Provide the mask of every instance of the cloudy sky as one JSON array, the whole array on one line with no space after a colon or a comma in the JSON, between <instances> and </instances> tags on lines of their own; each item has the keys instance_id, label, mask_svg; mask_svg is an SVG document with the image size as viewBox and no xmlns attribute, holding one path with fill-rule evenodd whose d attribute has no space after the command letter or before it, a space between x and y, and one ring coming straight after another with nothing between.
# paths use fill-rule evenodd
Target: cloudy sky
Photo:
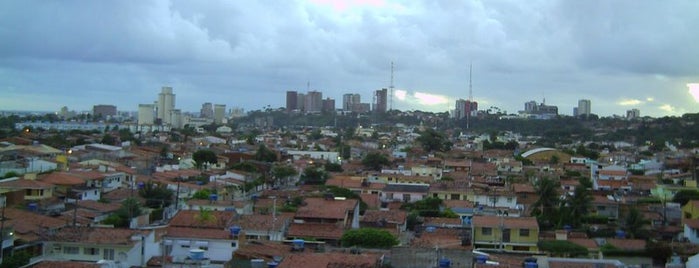
<instances>
[{"instance_id":1,"label":"cloudy sky","mask_svg":"<svg viewBox=\"0 0 699 268\"><path fill-rule=\"evenodd\" d=\"M591 99L593 112L601 115L624 114L627 109L638 108L642 115L659 116L699 112L699 86L687 84L699 83L699 1L604 0L594 1L487 0L473 1L310 0L306 1L190 1L164 0L130 1L38 1L11 0L0 2L0 110L32 110L55 111L66 105L71 110L89 110L94 104L114 104L119 110L136 111L139 103L153 103L162 86L172 86L176 95L176 107L186 111L198 111L204 101L251 110L284 107L286 90L318 90L341 106L342 93L360 93L364 102L371 102L372 91L390 86L391 65L394 61L395 109L441 111L453 109L455 99L468 98L469 64L473 66L473 97L482 109L493 106L510 113L522 110L526 101L534 100L558 106L561 114L570 114L579 99Z\"/></svg>"}]
</instances>

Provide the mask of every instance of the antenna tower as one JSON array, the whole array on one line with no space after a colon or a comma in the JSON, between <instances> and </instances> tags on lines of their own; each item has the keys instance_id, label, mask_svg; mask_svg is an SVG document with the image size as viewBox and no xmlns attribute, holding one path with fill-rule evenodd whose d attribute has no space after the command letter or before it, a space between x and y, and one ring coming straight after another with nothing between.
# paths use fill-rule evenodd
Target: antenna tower
<instances>
[{"instance_id":1,"label":"antenna tower","mask_svg":"<svg viewBox=\"0 0 699 268\"><path fill-rule=\"evenodd\" d=\"M468 103L469 103L468 107L468 111L466 111L467 126L466 127L468 130L470 127L470 119L472 107L472 62L469 66L469 92Z\"/></svg>"},{"instance_id":2,"label":"antenna tower","mask_svg":"<svg viewBox=\"0 0 699 268\"><path fill-rule=\"evenodd\" d=\"M389 88L390 90L389 95L390 93L389 102L389 110L392 110L393 108L393 104L394 86L394 82L393 84L394 76L394 65L392 61L391 63L391 71L390 84Z\"/></svg>"}]
</instances>

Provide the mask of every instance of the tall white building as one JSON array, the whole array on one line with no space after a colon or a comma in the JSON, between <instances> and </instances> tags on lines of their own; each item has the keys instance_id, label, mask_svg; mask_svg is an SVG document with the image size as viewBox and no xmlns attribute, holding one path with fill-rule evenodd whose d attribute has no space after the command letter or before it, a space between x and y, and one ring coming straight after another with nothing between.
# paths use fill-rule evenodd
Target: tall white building
<instances>
[{"instance_id":1,"label":"tall white building","mask_svg":"<svg viewBox=\"0 0 699 268\"><path fill-rule=\"evenodd\" d=\"M353 111L355 110L355 106L360 104L361 103L361 99L360 94L352 93L348 93L350 94L344 94L343 96L343 100L342 109L346 111Z\"/></svg>"},{"instance_id":2,"label":"tall white building","mask_svg":"<svg viewBox=\"0 0 699 268\"><path fill-rule=\"evenodd\" d=\"M223 120L225 116L226 106L225 104L215 104L214 107L213 111L213 115L214 123L219 124L223 123Z\"/></svg>"},{"instance_id":3,"label":"tall white building","mask_svg":"<svg viewBox=\"0 0 699 268\"><path fill-rule=\"evenodd\" d=\"M573 114L576 116L587 115L588 117L591 113L591 101L587 99L580 99L578 102L577 113Z\"/></svg>"},{"instance_id":4,"label":"tall white building","mask_svg":"<svg viewBox=\"0 0 699 268\"><path fill-rule=\"evenodd\" d=\"M635 109L627 110L626 115L627 119L633 119L640 118L640 111L641 110L633 108Z\"/></svg>"},{"instance_id":5,"label":"tall white building","mask_svg":"<svg viewBox=\"0 0 699 268\"><path fill-rule=\"evenodd\" d=\"M153 125L154 123L154 114L155 106L152 104L139 104L138 111L138 125Z\"/></svg>"},{"instance_id":6,"label":"tall white building","mask_svg":"<svg viewBox=\"0 0 699 268\"><path fill-rule=\"evenodd\" d=\"M173 94L172 87L162 87L162 91L159 95L157 103L157 118L162 120L162 124L172 124L171 116L171 112L175 107L175 94Z\"/></svg>"},{"instance_id":7,"label":"tall white building","mask_svg":"<svg viewBox=\"0 0 699 268\"><path fill-rule=\"evenodd\" d=\"M304 107L305 105L305 111L309 113L317 113L321 112L322 108L322 92L316 91L310 91L306 93Z\"/></svg>"}]
</instances>

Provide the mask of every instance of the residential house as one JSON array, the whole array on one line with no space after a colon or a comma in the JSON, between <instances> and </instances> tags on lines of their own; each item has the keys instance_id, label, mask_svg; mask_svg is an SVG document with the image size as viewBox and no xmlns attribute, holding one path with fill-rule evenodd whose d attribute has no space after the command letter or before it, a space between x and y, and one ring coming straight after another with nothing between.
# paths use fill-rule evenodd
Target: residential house
<instances>
[{"instance_id":1,"label":"residential house","mask_svg":"<svg viewBox=\"0 0 699 268\"><path fill-rule=\"evenodd\" d=\"M382 254L366 253L355 254L335 252L330 253L308 253L289 255L280 262L277 267L280 268L315 267L382 267Z\"/></svg>"},{"instance_id":2,"label":"residential house","mask_svg":"<svg viewBox=\"0 0 699 268\"><path fill-rule=\"evenodd\" d=\"M521 217L485 216L474 216L472 222L472 243L475 248L484 248L501 249L510 251L525 252L538 252L539 225L535 217Z\"/></svg>"},{"instance_id":3,"label":"residential house","mask_svg":"<svg viewBox=\"0 0 699 268\"><path fill-rule=\"evenodd\" d=\"M166 230L166 234L163 238L163 244L164 254L173 258L173 262L178 263L182 263L186 262L191 250L203 250L203 257L213 263L222 263L231 259L231 251L235 251L238 247L238 237L232 234L233 221L236 214L234 211L184 210L180 210L171 220Z\"/></svg>"},{"instance_id":4,"label":"residential house","mask_svg":"<svg viewBox=\"0 0 699 268\"><path fill-rule=\"evenodd\" d=\"M277 215L270 214L264 214L242 215L233 220L232 224L240 229L240 235L245 237L245 240L250 241L254 240L259 241L281 241L285 239L285 235L293 218L294 214L292 213L277 213Z\"/></svg>"},{"instance_id":5,"label":"residential house","mask_svg":"<svg viewBox=\"0 0 699 268\"><path fill-rule=\"evenodd\" d=\"M610 219L617 219L619 216L619 201L615 197L610 195L606 196L598 195L593 195L593 199L591 203L593 210L594 215L605 217L607 217Z\"/></svg>"},{"instance_id":6,"label":"residential house","mask_svg":"<svg viewBox=\"0 0 699 268\"><path fill-rule=\"evenodd\" d=\"M394 201L409 202L415 202L426 198L429 190L429 184L418 184L396 183L388 183L382 190L379 196L382 202L390 202Z\"/></svg>"},{"instance_id":7,"label":"residential house","mask_svg":"<svg viewBox=\"0 0 699 268\"><path fill-rule=\"evenodd\" d=\"M407 228L407 212L400 210L367 210L361 218L360 222L360 226L363 227L379 228L391 230L395 234L404 232Z\"/></svg>"},{"instance_id":8,"label":"residential house","mask_svg":"<svg viewBox=\"0 0 699 268\"><path fill-rule=\"evenodd\" d=\"M690 243L695 244L699 244L699 219L685 219L683 222L683 228L684 230L683 235Z\"/></svg>"},{"instance_id":9,"label":"residential house","mask_svg":"<svg viewBox=\"0 0 699 268\"><path fill-rule=\"evenodd\" d=\"M52 184L36 180L32 180L16 178L7 178L9 179L0 180L0 193L5 193L13 191L22 191L24 194L24 200L29 201L36 201L49 199L53 197L53 191L54 185Z\"/></svg>"},{"instance_id":10,"label":"residential house","mask_svg":"<svg viewBox=\"0 0 699 268\"><path fill-rule=\"evenodd\" d=\"M688 203L681 207L682 213L682 219L699 219L699 200L690 200Z\"/></svg>"},{"instance_id":11,"label":"residential house","mask_svg":"<svg viewBox=\"0 0 699 268\"><path fill-rule=\"evenodd\" d=\"M123 267L144 266L147 260L160 253L160 247L156 242L155 231L149 230L118 229L112 228L76 227L78 228L64 228L49 237L45 242L43 260L67 260L89 262L96 262L101 260L114 261L118 267Z\"/></svg>"},{"instance_id":12,"label":"residential house","mask_svg":"<svg viewBox=\"0 0 699 268\"><path fill-rule=\"evenodd\" d=\"M310 238L332 244L338 244L341 237L345 230L359 228L359 201L354 199L335 198L328 196L324 198L306 198L303 203L298 209L290 226L286 237L292 239L303 239Z\"/></svg>"}]
</instances>

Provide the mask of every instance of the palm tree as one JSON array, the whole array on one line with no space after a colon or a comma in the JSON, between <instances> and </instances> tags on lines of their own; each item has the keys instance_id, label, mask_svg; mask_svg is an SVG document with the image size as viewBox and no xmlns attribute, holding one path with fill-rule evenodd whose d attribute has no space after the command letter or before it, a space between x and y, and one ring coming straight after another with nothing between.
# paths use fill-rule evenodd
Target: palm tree
<instances>
[{"instance_id":1,"label":"palm tree","mask_svg":"<svg viewBox=\"0 0 699 268\"><path fill-rule=\"evenodd\" d=\"M624 225L631 238L635 238L643 231L643 227L649 223L640 212L636 207L632 207L627 214L624 221Z\"/></svg>"},{"instance_id":2,"label":"palm tree","mask_svg":"<svg viewBox=\"0 0 699 268\"><path fill-rule=\"evenodd\" d=\"M555 217L557 214L557 210L560 205L560 196L558 192L559 183L552 180L546 177L544 177L537 182L535 186L537 195L540 197L533 205L534 207L538 209L537 215L537 219L541 222L547 222L550 224L556 222Z\"/></svg>"},{"instance_id":3,"label":"palm tree","mask_svg":"<svg viewBox=\"0 0 699 268\"><path fill-rule=\"evenodd\" d=\"M566 200L566 203L569 208L569 214L571 221L570 223L578 227L581 222L582 216L586 215L590 212L591 208L591 203L593 199L592 195L590 194L590 190L585 187L581 185L574 190L574 195Z\"/></svg>"}]
</instances>

